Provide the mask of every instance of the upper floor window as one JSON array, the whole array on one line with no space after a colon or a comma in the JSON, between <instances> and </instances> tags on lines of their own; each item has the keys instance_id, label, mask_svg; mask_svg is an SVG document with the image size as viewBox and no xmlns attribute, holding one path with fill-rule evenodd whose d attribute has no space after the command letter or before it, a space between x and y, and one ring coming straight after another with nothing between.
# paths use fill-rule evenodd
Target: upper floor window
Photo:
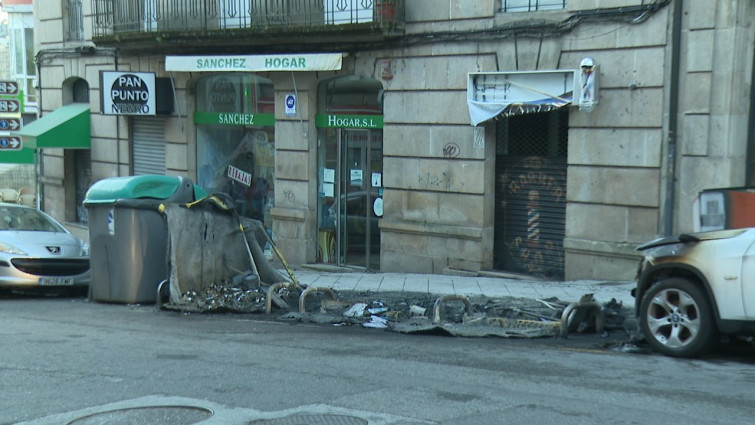
<instances>
[{"instance_id":1,"label":"upper floor window","mask_svg":"<svg viewBox=\"0 0 755 425\"><path fill-rule=\"evenodd\" d=\"M503 12L521 12L536 11L549 10L564 9L566 6L566 0L503 0Z\"/></svg>"},{"instance_id":2,"label":"upper floor window","mask_svg":"<svg viewBox=\"0 0 755 425\"><path fill-rule=\"evenodd\" d=\"M26 108L26 112L30 112L30 107L36 106L36 72L34 50L34 32L31 26L27 27L23 26L23 19L13 23L15 27L11 29L10 33L11 37L10 41L11 47L10 53L11 73L11 79L15 81L19 84L19 88L24 91Z\"/></svg>"},{"instance_id":3,"label":"upper floor window","mask_svg":"<svg viewBox=\"0 0 755 425\"><path fill-rule=\"evenodd\" d=\"M65 33L65 41L84 41L83 13L82 6L82 0L65 0L65 26L66 24Z\"/></svg>"},{"instance_id":4,"label":"upper floor window","mask_svg":"<svg viewBox=\"0 0 755 425\"><path fill-rule=\"evenodd\" d=\"M36 75L34 59L34 33L33 28L14 28L12 36L12 42L14 49L12 56L13 69L13 73L19 76Z\"/></svg>"}]
</instances>

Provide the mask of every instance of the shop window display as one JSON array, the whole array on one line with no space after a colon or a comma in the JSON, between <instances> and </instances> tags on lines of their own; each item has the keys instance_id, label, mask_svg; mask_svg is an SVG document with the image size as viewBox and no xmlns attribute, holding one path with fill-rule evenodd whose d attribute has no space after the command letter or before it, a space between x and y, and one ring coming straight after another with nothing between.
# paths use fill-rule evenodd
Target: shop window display
<instances>
[{"instance_id":1,"label":"shop window display","mask_svg":"<svg viewBox=\"0 0 755 425\"><path fill-rule=\"evenodd\" d=\"M275 155L273 85L269 80L246 74L233 74L207 77L197 83L197 113L195 120L197 131L197 183L209 193L223 192L231 196L239 213L243 216L262 221L268 228L272 227L270 210L274 204L274 159Z\"/></svg>"}]
</instances>

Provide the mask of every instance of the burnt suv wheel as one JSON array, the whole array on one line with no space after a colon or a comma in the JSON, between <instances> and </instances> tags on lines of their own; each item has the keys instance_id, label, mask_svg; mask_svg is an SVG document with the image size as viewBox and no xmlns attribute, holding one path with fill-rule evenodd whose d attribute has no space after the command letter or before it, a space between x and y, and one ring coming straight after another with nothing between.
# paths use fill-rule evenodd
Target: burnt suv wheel
<instances>
[{"instance_id":1,"label":"burnt suv wheel","mask_svg":"<svg viewBox=\"0 0 755 425\"><path fill-rule=\"evenodd\" d=\"M654 350L667 355L679 357L693 357L701 355L710 350L713 346L717 337L712 309L704 292L685 278L671 278L662 281L648 289L641 302L639 312L640 327L647 341Z\"/></svg>"}]
</instances>

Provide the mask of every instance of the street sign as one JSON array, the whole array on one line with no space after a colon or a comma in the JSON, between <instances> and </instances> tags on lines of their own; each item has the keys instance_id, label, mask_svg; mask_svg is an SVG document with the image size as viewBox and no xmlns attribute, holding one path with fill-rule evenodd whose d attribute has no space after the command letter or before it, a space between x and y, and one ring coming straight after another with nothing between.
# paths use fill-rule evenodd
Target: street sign
<instances>
[{"instance_id":1,"label":"street sign","mask_svg":"<svg viewBox=\"0 0 755 425\"><path fill-rule=\"evenodd\" d=\"M19 88L18 84L14 81L0 80L0 95L15 95L19 93Z\"/></svg>"},{"instance_id":2,"label":"street sign","mask_svg":"<svg viewBox=\"0 0 755 425\"><path fill-rule=\"evenodd\" d=\"M22 138L15 136L2 136L0 139L0 151L6 151L13 150L11 151L21 150L23 146Z\"/></svg>"},{"instance_id":3,"label":"street sign","mask_svg":"<svg viewBox=\"0 0 755 425\"><path fill-rule=\"evenodd\" d=\"M14 99L0 99L0 113L21 113L21 105L19 101Z\"/></svg>"},{"instance_id":4,"label":"street sign","mask_svg":"<svg viewBox=\"0 0 755 425\"><path fill-rule=\"evenodd\" d=\"M22 120L19 118L12 118L0 117L0 131L16 131L22 129Z\"/></svg>"}]
</instances>

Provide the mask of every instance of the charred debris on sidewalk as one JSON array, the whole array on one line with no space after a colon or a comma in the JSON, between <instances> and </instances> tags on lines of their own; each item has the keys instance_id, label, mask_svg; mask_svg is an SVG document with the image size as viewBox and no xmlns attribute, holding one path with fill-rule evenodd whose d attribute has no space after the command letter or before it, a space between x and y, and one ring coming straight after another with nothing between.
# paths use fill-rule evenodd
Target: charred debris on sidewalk
<instances>
[{"instance_id":1,"label":"charred debris on sidewalk","mask_svg":"<svg viewBox=\"0 0 755 425\"><path fill-rule=\"evenodd\" d=\"M359 326L405 333L428 333L472 337L493 336L527 338L562 336L577 333L632 333L631 310L615 300L599 305L589 293L577 302L566 302L557 299L493 298L470 298L459 295L439 295L416 292L337 292L327 288L309 288L300 284L261 222L239 216L226 196L217 194L191 204L168 204L164 211L170 236L169 250L170 274L166 287L158 290L158 308L190 313L247 313L273 315L279 319L342 326ZM284 275L274 267L265 249L277 256L289 276Z\"/></svg>"}]
</instances>

